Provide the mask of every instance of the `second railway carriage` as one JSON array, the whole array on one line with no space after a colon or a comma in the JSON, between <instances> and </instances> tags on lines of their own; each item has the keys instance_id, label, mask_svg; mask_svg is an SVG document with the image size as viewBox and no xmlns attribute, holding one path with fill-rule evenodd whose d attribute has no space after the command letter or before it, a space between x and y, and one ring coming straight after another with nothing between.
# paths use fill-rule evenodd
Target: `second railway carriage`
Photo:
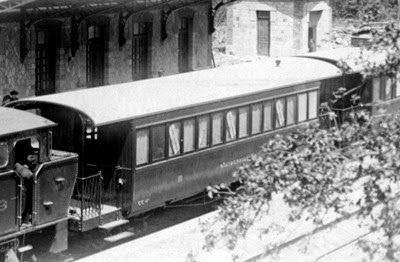
<instances>
[{"instance_id":1,"label":"second railway carriage","mask_svg":"<svg viewBox=\"0 0 400 262\"><path fill-rule=\"evenodd\" d=\"M173 201L180 200L201 192L209 185L232 182L232 173L235 167L257 152L268 137L290 131L308 123L318 121L320 86L341 76L342 72L335 66L318 60L302 58L284 58L255 62L141 81L24 99L10 104L15 108L33 111L59 124L54 131L53 148L79 153L79 174L72 202L74 217L71 224L74 229L85 231L100 226L104 226L124 216L133 216Z\"/></svg>"},{"instance_id":2,"label":"second railway carriage","mask_svg":"<svg viewBox=\"0 0 400 262\"><path fill-rule=\"evenodd\" d=\"M363 79L362 74L363 67L358 61L361 55L361 48L355 47L343 48L326 51L315 52L304 55L306 57L323 61L336 65L345 61L349 70L344 73L342 79L342 85L346 90L346 96L338 103L332 105L333 109L338 115L340 119L344 119L346 114L350 112L354 109L362 106L370 112L372 116L380 116L386 114L391 114L397 112L400 108L400 75L392 76L381 76L368 79ZM369 51L363 51L363 57L368 59L371 63L384 64L384 59L383 55L377 55ZM340 85L334 85L329 88L321 89L321 101L329 102L329 98L335 90L335 86L340 88ZM351 101L352 95L356 95L360 97L360 104Z\"/></svg>"}]
</instances>

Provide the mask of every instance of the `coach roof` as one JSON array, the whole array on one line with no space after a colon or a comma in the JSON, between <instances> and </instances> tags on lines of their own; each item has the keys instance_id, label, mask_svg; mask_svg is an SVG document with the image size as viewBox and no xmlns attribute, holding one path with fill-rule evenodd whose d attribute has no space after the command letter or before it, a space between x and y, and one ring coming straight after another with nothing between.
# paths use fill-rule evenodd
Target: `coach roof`
<instances>
[{"instance_id":1,"label":"coach roof","mask_svg":"<svg viewBox=\"0 0 400 262\"><path fill-rule=\"evenodd\" d=\"M0 107L0 136L2 136L35 129L46 128L51 127L56 125L55 123L49 120L31 113L9 108Z\"/></svg>"},{"instance_id":2,"label":"coach roof","mask_svg":"<svg viewBox=\"0 0 400 262\"><path fill-rule=\"evenodd\" d=\"M126 83L87 89L24 99L11 103L11 106L36 103L54 104L71 108L78 111L86 116L97 126L141 117L153 114L171 111L192 106L221 101L246 95L256 94L277 88L310 82L341 75L341 71L335 66L326 62L306 58L291 57L287 58L279 58L280 63L278 67L275 59L271 59L231 66L221 67L182 74Z\"/></svg>"}]
</instances>

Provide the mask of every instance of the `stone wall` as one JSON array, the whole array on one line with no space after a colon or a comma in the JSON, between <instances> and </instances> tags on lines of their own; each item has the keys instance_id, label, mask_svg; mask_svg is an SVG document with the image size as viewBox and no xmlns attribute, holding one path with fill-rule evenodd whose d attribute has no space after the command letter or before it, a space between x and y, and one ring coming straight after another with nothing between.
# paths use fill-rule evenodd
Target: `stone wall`
<instances>
[{"instance_id":1,"label":"stone wall","mask_svg":"<svg viewBox=\"0 0 400 262\"><path fill-rule=\"evenodd\" d=\"M11 90L15 89L20 93L19 97L33 96L35 92L35 36L34 25L29 30L27 44L29 52L22 64L20 60L19 23L0 24L0 73L0 98ZM85 33L82 29L84 22L79 28L79 40L80 46L73 57L70 48L70 18L63 19L62 31L61 35L64 42L57 48L56 92L61 92L79 89L86 87L86 46L83 37ZM158 77L158 71L163 70L165 75L178 74L178 32L179 10L172 12L167 21L167 29L168 37L161 41L161 11L157 10L147 11L153 16L152 26L150 71L148 77ZM105 66L105 84L114 84L132 81L132 40L128 38L124 45L120 48L118 40L119 35L118 22L118 14L107 15L110 19L109 36L106 43ZM190 67L191 71L211 66L211 38L208 31L209 11L209 3L188 6L193 12L193 24L190 49L192 56Z\"/></svg>"},{"instance_id":2,"label":"stone wall","mask_svg":"<svg viewBox=\"0 0 400 262\"><path fill-rule=\"evenodd\" d=\"M317 45L321 46L322 42L329 38L329 34L332 26L332 13L329 4L329 0L313 1L281 0L270 0L266 1L258 0L243 0L227 4L227 29L226 50L228 54L243 56L257 56L257 11L270 11L270 56L272 57L299 54L307 51L308 43L307 43L309 16L309 11L322 11L322 15L318 27L318 37Z\"/></svg>"},{"instance_id":3,"label":"stone wall","mask_svg":"<svg viewBox=\"0 0 400 262\"><path fill-rule=\"evenodd\" d=\"M18 91L21 96L29 96L34 94L34 83L35 72L34 70L35 66L34 53L30 52L22 63L20 61L20 56L19 27L19 23L10 23L1 25L0 30L0 97L6 94L13 89Z\"/></svg>"}]
</instances>

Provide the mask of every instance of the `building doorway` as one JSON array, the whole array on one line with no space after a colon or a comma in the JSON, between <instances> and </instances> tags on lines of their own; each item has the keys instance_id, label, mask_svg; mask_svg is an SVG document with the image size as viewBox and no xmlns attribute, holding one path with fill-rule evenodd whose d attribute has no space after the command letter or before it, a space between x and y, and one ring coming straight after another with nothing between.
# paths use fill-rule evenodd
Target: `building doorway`
<instances>
[{"instance_id":1,"label":"building doorway","mask_svg":"<svg viewBox=\"0 0 400 262\"><path fill-rule=\"evenodd\" d=\"M60 28L58 24L54 23L48 23L36 27L36 37L35 60L35 95L37 96L55 93L56 79L56 58L57 54L56 49L58 41L58 32L60 32Z\"/></svg>"},{"instance_id":2,"label":"building doorway","mask_svg":"<svg viewBox=\"0 0 400 262\"><path fill-rule=\"evenodd\" d=\"M318 28L318 24L322 14L322 11L314 11L310 12L309 26L308 29L308 48L309 52L313 52L317 51L318 35L317 36Z\"/></svg>"},{"instance_id":3,"label":"building doorway","mask_svg":"<svg viewBox=\"0 0 400 262\"><path fill-rule=\"evenodd\" d=\"M191 19L186 17L181 17L183 18L180 18L179 28L178 45L179 56L178 57L178 65L179 73L189 72L189 50L190 32L191 28L190 27Z\"/></svg>"},{"instance_id":4,"label":"building doorway","mask_svg":"<svg viewBox=\"0 0 400 262\"><path fill-rule=\"evenodd\" d=\"M96 25L89 25L87 31L87 57L86 55L87 61L87 87L93 87L100 86L104 85L104 72L105 64L104 66L105 54L105 31L104 26Z\"/></svg>"},{"instance_id":5,"label":"building doorway","mask_svg":"<svg viewBox=\"0 0 400 262\"><path fill-rule=\"evenodd\" d=\"M257 54L263 56L270 56L270 26L271 22L270 21L270 12L268 11L257 11Z\"/></svg>"},{"instance_id":6,"label":"building doorway","mask_svg":"<svg viewBox=\"0 0 400 262\"><path fill-rule=\"evenodd\" d=\"M132 79L137 80L146 79L148 76L149 60L148 62L149 47L151 32L151 23L137 22L133 22L132 25L133 36L132 41Z\"/></svg>"}]
</instances>

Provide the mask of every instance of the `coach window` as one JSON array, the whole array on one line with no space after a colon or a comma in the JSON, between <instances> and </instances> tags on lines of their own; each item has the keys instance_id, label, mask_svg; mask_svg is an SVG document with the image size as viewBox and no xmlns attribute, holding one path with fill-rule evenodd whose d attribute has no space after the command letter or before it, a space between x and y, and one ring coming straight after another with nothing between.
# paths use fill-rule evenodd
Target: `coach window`
<instances>
[{"instance_id":1,"label":"coach window","mask_svg":"<svg viewBox=\"0 0 400 262\"><path fill-rule=\"evenodd\" d=\"M373 96L373 101L371 102L378 102L376 101L380 100L380 93L381 79L380 77L376 77L372 79Z\"/></svg>"},{"instance_id":2,"label":"coach window","mask_svg":"<svg viewBox=\"0 0 400 262\"><path fill-rule=\"evenodd\" d=\"M285 99L283 98L279 99L277 99L275 103L275 127L278 128L282 127L284 126L286 121L285 116Z\"/></svg>"},{"instance_id":3,"label":"coach window","mask_svg":"<svg viewBox=\"0 0 400 262\"><path fill-rule=\"evenodd\" d=\"M169 132L169 155L170 157L180 155L181 150L180 141L181 140L180 137L181 123L180 122L176 122L169 125L168 134Z\"/></svg>"},{"instance_id":4,"label":"coach window","mask_svg":"<svg viewBox=\"0 0 400 262\"><path fill-rule=\"evenodd\" d=\"M221 112L217 113L214 113L212 116L212 145L217 145L222 143L223 141L223 113Z\"/></svg>"},{"instance_id":5,"label":"coach window","mask_svg":"<svg viewBox=\"0 0 400 262\"><path fill-rule=\"evenodd\" d=\"M309 106L308 110L309 114L309 119L312 119L317 118L317 108L318 110L317 101L318 97L317 95L317 91L311 91L313 92L309 92L308 100L309 102Z\"/></svg>"},{"instance_id":6,"label":"coach window","mask_svg":"<svg viewBox=\"0 0 400 262\"><path fill-rule=\"evenodd\" d=\"M198 118L198 148L201 149L205 148L209 146L209 140L210 124L210 120L209 116L202 116Z\"/></svg>"},{"instance_id":7,"label":"coach window","mask_svg":"<svg viewBox=\"0 0 400 262\"><path fill-rule=\"evenodd\" d=\"M295 124L296 118L296 109L295 111L296 105L296 96L288 96L287 99L287 125L290 125Z\"/></svg>"},{"instance_id":8,"label":"coach window","mask_svg":"<svg viewBox=\"0 0 400 262\"><path fill-rule=\"evenodd\" d=\"M264 133L266 131L272 130L272 112L273 108L272 105L272 101L266 101L268 102L264 102L263 107L264 112L263 117L263 129Z\"/></svg>"},{"instance_id":9,"label":"coach window","mask_svg":"<svg viewBox=\"0 0 400 262\"><path fill-rule=\"evenodd\" d=\"M237 115L236 110L228 110L226 114L226 141L231 141L236 139L236 117Z\"/></svg>"},{"instance_id":10,"label":"coach window","mask_svg":"<svg viewBox=\"0 0 400 262\"><path fill-rule=\"evenodd\" d=\"M193 119L190 119L183 121L183 134L184 140L183 147L184 153L186 153L191 152L195 150L195 125L195 120Z\"/></svg>"},{"instance_id":11,"label":"coach window","mask_svg":"<svg viewBox=\"0 0 400 262\"><path fill-rule=\"evenodd\" d=\"M251 133L252 135L257 134L261 132L261 126L262 120L261 122L262 116L262 104L256 104L251 107L252 109Z\"/></svg>"},{"instance_id":12,"label":"coach window","mask_svg":"<svg viewBox=\"0 0 400 262\"><path fill-rule=\"evenodd\" d=\"M381 99L384 101L394 98L395 90L395 83L394 79L387 77L386 77L382 79L381 90Z\"/></svg>"},{"instance_id":13,"label":"coach window","mask_svg":"<svg viewBox=\"0 0 400 262\"><path fill-rule=\"evenodd\" d=\"M136 164L139 165L145 164L149 162L149 129L143 129L137 131L136 154Z\"/></svg>"},{"instance_id":14,"label":"coach window","mask_svg":"<svg viewBox=\"0 0 400 262\"><path fill-rule=\"evenodd\" d=\"M241 107L243 108L239 108L239 138L247 137L249 134L249 107Z\"/></svg>"},{"instance_id":15,"label":"coach window","mask_svg":"<svg viewBox=\"0 0 400 262\"><path fill-rule=\"evenodd\" d=\"M165 158L165 125L160 125L152 128L152 140L151 138L152 144L152 160L154 161L161 160Z\"/></svg>"},{"instance_id":16,"label":"coach window","mask_svg":"<svg viewBox=\"0 0 400 262\"><path fill-rule=\"evenodd\" d=\"M298 107L297 105L298 111L298 122L302 122L307 120L307 93L303 93L298 95Z\"/></svg>"},{"instance_id":17,"label":"coach window","mask_svg":"<svg viewBox=\"0 0 400 262\"><path fill-rule=\"evenodd\" d=\"M0 142L0 168L7 166L8 162L9 154L8 147L7 143L2 142L1 144Z\"/></svg>"}]
</instances>

